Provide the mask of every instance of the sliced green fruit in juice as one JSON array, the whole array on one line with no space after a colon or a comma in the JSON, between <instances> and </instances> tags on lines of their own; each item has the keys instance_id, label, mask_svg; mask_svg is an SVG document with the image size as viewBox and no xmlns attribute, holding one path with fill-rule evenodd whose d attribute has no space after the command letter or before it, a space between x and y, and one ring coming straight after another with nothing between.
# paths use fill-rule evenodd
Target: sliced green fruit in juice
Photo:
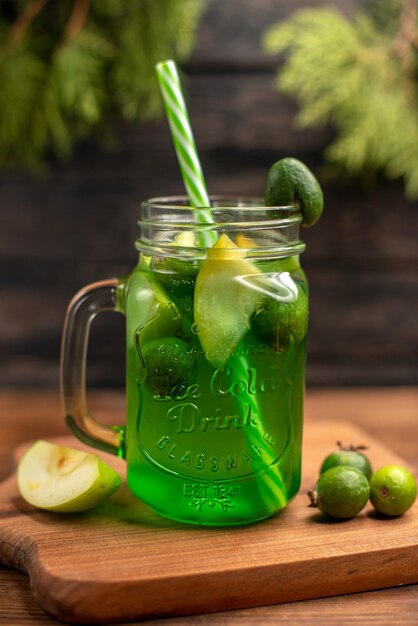
<instances>
[{"instance_id":1,"label":"sliced green fruit in juice","mask_svg":"<svg viewBox=\"0 0 418 626\"><path fill-rule=\"evenodd\" d=\"M274 297L274 293L270 294L273 296L265 300L261 309L256 315L253 320L253 328L259 339L267 343L278 352L285 350L292 344L297 344L304 338L307 332L308 316L308 298L302 288L293 283L297 290L294 300L287 300L281 299L279 293ZM278 283L279 278L291 280L287 271L274 277Z\"/></svg>"},{"instance_id":2,"label":"sliced green fruit in juice","mask_svg":"<svg viewBox=\"0 0 418 626\"><path fill-rule=\"evenodd\" d=\"M166 288L167 292L178 300L179 299L193 296L194 287L197 274L199 270L199 265L190 261L167 257L156 257L153 261L152 268L161 284Z\"/></svg>"},{"instance_id":3,"label":"sliced green fruit in juice","mask_svg":"<svg viewBox=\"0 0 418 626\"><path fill-rule=\"evenodd\" d=\"M245 252L235 245L226 234L222 234L214 246L207 251L207 258L203 263L196 280L194 300L194 312L199 340L209 362L216 368L222 368L225 364L238 344L250 328L250 318L263 301L263 294L252 288L241 279L262 273L249 260L245 259Z\"/></svg>"},{"instance_id":4,"label":"sliced green fruit in juice","mask_svg":"<svg viewBox=\"0 0 418 626\"><path fill-rule=\"evenodd\" d=\"M175 245L182 247L192 248L196 246L196 237L194 232L190 230L186 230L177 234L175 238Z\"/></svg>"},{"instance_id":5,"label":"sliced green fruit in juice","mask_svg":"<svg viewBox=\"0 0 418 626\"><path fill-rule=\"evenodd\" d=\"M148 341L167 336L178 336L182 334L181 316L176 305L152 274L148 272L136 272L128 288L135 294L135 298L129 298L131 311L127 311L128 329L128 334L132 336L140 333L142 342Z\"/></svg>"},{"instance_id":6,"label":"sliced green fruit in juice","mask_svg":"<svg viewBox=\"0 0 418 626\"><path fill-rule=\"evenodd\" d=\"M154 256L151 263L151 270L155 272L159 282L164 286L169 294L179 301L185 298L192 298L194 289L195 281L200 265L199 261L183 257L179 254L178 256ZM177 235L174 242L175 246L185 248L192 248L196 246L195 234L191 231L184 231Z\"/></svg>"},{"instance_id":7,"label":"sliced green fruit in juice","mask_svg":"<svg viewBox=\"0 0 418 626\"><path fill-rule=\"evenodd\" d=\"M144 383L151 392L161 397L168 396L174 387L179 386L187 387L192 381L192 377L194 365L194 356L190 351L190 347L186 342L181 339L172 337L165 338L151 341L145 344L142 350L146 373Z\"/></svg>"}]
</instances>

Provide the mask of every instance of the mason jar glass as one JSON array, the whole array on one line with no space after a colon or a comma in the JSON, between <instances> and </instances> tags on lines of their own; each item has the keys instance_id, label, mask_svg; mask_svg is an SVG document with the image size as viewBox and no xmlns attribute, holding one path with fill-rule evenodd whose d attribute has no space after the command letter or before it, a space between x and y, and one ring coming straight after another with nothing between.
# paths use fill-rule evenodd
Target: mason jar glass
<instances>
[{"instance_id":1,"label":"mason jar glass","mask_svg":"<svg viewBox=\"0 0 418 626\"><path fill-rule=\"evenodd\" d=\"M224 526L248 523L268 517L280 510L296 495L300 485L308 303L307 280L298 260L305 247L298 237L301 217L298 205L267 207L257 198L211 197L212 224L201 223L198 211L190 208L186 197L155 198L142 204L136 246L139 253L138 264L126 278L105 280L82 289L70 304L64 329L62 355L62 389L67 425L82 441L127 459L127 481L132 492L156 512L171 519L196 524ZM126 426L112 428L99 424L88 412L85 389L86 352L90 322L102 310L114 310L126 315Z\"/></svg>"}]
</instances>

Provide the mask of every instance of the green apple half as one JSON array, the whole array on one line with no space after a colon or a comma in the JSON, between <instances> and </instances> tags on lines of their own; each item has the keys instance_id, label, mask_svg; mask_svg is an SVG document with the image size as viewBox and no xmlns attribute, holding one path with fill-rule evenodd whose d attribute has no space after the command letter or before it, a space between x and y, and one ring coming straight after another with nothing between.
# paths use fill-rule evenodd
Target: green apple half
<instances>
[{"instance_id":1,"label":"green apple half","mask_svg":"<svg viewBox=\"0 0 418 626\"><path fill-rule=\"evenodd\" d=\"M95 454L85 452L40 440L33 444L24 455L19 463L17 471L17 483L21 495L29 504L42 509L66 513L81 512L95 507L111 495L121 484L121 478L114 470Z\"/></svg>"}]
</instances>

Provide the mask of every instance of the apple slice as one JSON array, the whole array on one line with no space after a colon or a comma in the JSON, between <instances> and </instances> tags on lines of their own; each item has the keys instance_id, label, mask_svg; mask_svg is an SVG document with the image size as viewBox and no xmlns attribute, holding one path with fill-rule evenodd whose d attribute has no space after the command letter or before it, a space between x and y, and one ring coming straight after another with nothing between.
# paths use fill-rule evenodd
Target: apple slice
<instances>
[{"instance_id":1,"label":"apple slice","mask_svg":"<svg viewBox=\"0 0 418 626\"><path fill-rule=\"evenodd\" d=\"M199 340L209 362L216 368L222 368L225 364L238 344L250 328L250 318L263 301L263 294L249 283L248 278L260 275L260 270L245 257L246 252L233 243L226 234L222 234L214 246L207 251L207 258L203 263L196 279L194 311Z\"/></svg>"},{"instance_id":2,"label":"apple slice","mask_svg":"<svg viewBox=\"0 0 418 626\"><path fill-rule=\"evenodd\" d=\"M36 507L47 510L68 513L84 511L95 507L111 495L121 484L121 478L114 470L95 454L85 452L40 440L31 446L19 463L17 473L17 481L20 494L27 502Z\"/></svg>"}]
</instances>

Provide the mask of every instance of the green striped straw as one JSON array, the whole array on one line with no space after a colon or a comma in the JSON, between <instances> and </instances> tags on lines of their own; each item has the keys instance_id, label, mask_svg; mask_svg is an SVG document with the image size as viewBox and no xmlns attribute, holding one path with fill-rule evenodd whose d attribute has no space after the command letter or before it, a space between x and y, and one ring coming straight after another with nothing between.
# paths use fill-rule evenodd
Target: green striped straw
<instances>
[{"instance_id":1,"label":"green striped straw","mask_svg":"<svg viewBox=\"0 0 418 626\"><path fill-rule=\"evenodd\" d=\"M167 60L157 64L156 71L171 131L172 138L179 163L180 169L189 199L190 204L194 211L198 223L209 225L215 223L210 208L210 202L204 177L186 106L176 65L173 60ZM208 229L201 232L201 239L204 246L211 247L216 243L217 237L213 230Z\"/></svg>"},{"instance_id":2,"label":"green striped straw","mask_svg":"<svg viewBox=\"0 0 418 626\"><path fill-rule=\"evenodd\" d=\"M208 225L208 229L201 231L199 240L205 247L211 247L216 243L217 235L209 226L215 222L210 207L210 202L186 106L176 65L173 60L167 60L157 64L156 69L174 144L183 179L188 195L190 204L196 216L198 223ZM279 500L281 504L285 504L284 492L285 488L280 472L276 469L277 474L273 477L265 476L260 486L260 490L265 500ZM233 361L237 371L246 373L248 369L248 364L244 356ZM261 421L262 417L256 399L248 396L248 401L254 413ZM263 444L262 430L257 429L253 436L252 442Z\"/></svg>"}]
</instances>

